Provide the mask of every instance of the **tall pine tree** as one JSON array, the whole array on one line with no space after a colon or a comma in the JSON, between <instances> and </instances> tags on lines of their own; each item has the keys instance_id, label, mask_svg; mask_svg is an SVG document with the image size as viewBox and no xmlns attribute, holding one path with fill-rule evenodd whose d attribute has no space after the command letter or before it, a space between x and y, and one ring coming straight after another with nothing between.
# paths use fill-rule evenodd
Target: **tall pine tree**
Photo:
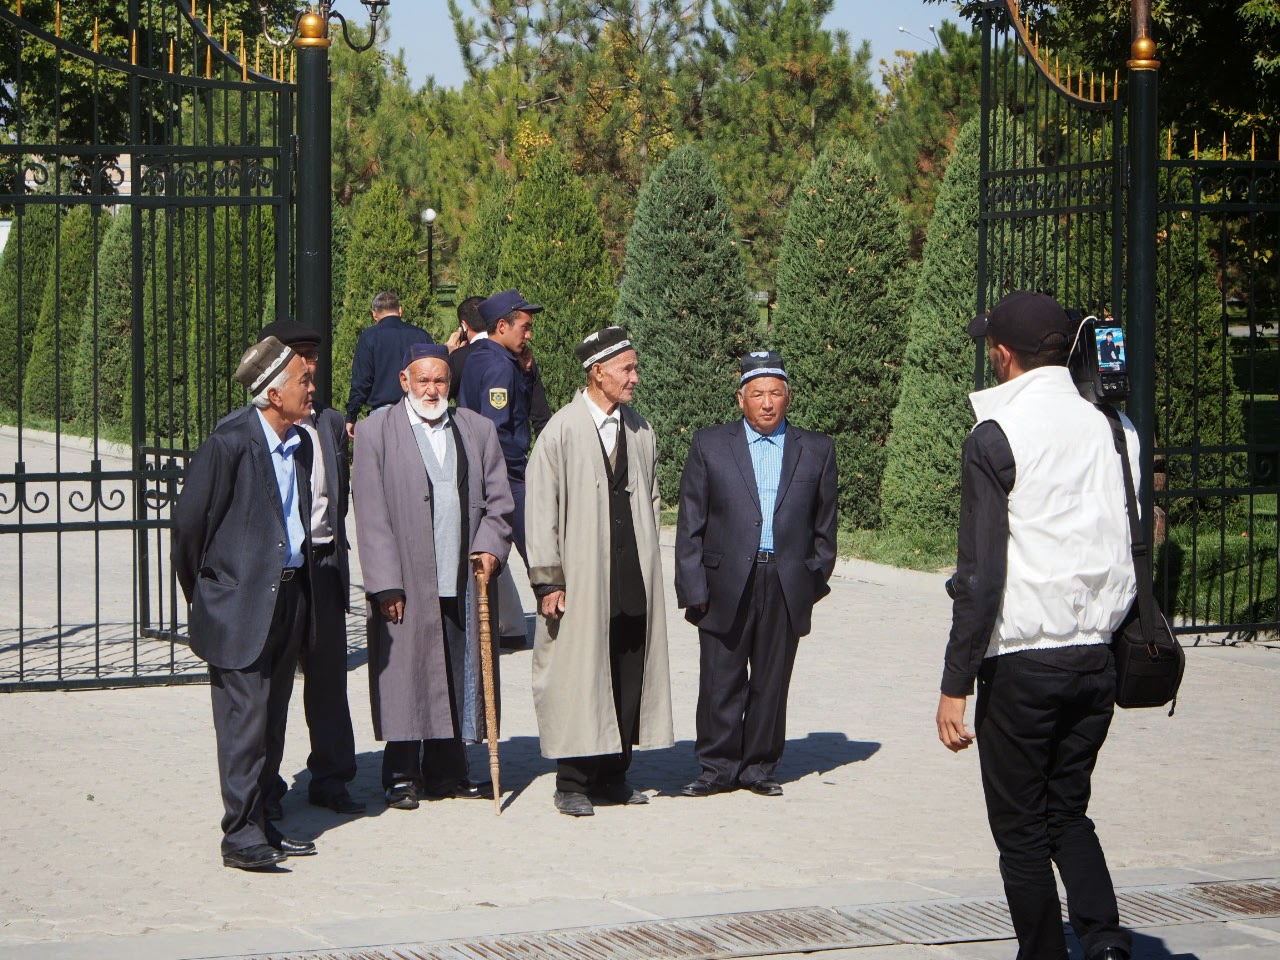
<instances>
[{"instance_id":1,"label":"tall pine tree","mask_svg":"<svg viewBox=\"0 0 1280 960\"><path fill-rule=\"evenodd\" d=\"M533 343L551 409L563 406L583 384L582 372L573 355L573 348L589 333L609 323L618 297L599 213L588 192L559 151L551 147L539 155L515 191L511 228L505 232L498 274L498 288L518 288L529 301L545 307L535 321Z\"/></svg>"},{"instance_id":2,"label":"tall pine tree","mask_svg":"<svg viewBox=\"0 0 1280 960\"><path fill-rule=\"evenodd\" d=\"M779 266L775 342L786 363L794 394L789 418L799 425L834 437L840 481L839 511L842 525L855 528L876 527L880 518L880 489L886 440L898 389L898 373L905 341L905 280L908 269L908 235L897 200L887 191L864 149L844 140L824 150L798 185L788 218Z\"/></svg>"},{"instance_id":3,"label":"tall pine tree","mask_svg":"<svg viewBox=\"0 0 1280 960\"><path fill-rule=\"evenodd\" d=\"M975 309L975 288L978 248L979 152L980 127L975 118L961 129L930 221L910 312L910 324L898 403L893 413L882 491L883 512L888 528L907 536L949 535L957 528L959 511L960 450L974 420L966 397L973 387L975 344L966 331Z\"/></svg>"},{"instance_id":4,"label":"tall pine tree","mask_svg":"<svg viewBox=\"0 0 1280 960\"><path fill-rule=\"evenodd\" d=\"M457 269L458 299L473 296L486 297L497 291L499 263L504 239L511 223L511 211L515 186L513 178L503 170L495 169L481 189L475 219L462 241Z\"/></svg>"},{"instance_id":5,"label":"tall pine tree","mask_svg":"<svg viewBox=\"0 0 1280 960\"><path fill-rule=\"evenodd\" d=\"M656 168L640 193L628 242L615 320L627 328L637 348L642 372L635 405L654 427L659 453L658 469L662 498L673 503L694 430L736 417L737 357L756 345L750 341L755 309L747 287L745 270L724 189L707 157L694 146L681 146Z\"/></svg>"}]
</instances>

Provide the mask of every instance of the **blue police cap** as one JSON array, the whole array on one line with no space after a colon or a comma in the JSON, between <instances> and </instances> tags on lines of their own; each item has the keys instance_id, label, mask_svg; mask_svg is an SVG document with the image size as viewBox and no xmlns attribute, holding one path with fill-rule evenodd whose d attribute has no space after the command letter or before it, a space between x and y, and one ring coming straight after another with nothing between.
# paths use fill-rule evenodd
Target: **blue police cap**
<instances>
[{"instance_id":1,"label":"blue police cap","mask_svg":"<svg viewBox=\"0 0 1280 960\"><path fill-rule=\"evenodd\" d=\"M533 314L542 311L544 307L528 303L517 289L510 289L495 294L481 302L478 307L478 311L487 328L500 318L505 316L514 310L521 310Z\"/></svg>"}]
</instances>

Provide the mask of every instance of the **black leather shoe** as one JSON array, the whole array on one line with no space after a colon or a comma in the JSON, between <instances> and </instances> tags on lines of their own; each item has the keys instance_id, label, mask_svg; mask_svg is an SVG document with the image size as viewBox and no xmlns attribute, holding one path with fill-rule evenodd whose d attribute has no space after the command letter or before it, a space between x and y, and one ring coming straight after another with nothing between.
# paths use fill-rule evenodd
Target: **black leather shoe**
<instances>
[{"instance_id":1,"label":"black leather shoe","mask_svg":"<svg viewBox=\"0 0 1280 960\"><path fill-rule=\"evenodd\" d=\"M388 807L397 809L414 810L419 807L417 789L414 783L406 781L397 783L386 791L385 796Z\"/></svg>"},{"instance_id":2,"label":"black leather shoe","mask_svg":"<svg viewBox=\"0 0 1280 960\"><path fill-rule=\"evenodd\" d=\"M781 785L775 780L765 779L743 785L753 793L760 796L773 797L778 797L783 795L783 791Z\"/></svg>"},{"instance_id":3,"label":"black leather shoe","mask_svg":"<svg viewBox=\"0 0 1280 960\"><path fill-rule=\"evenodd\" d=\"M291 857L316 855L317 851L316 845L311 841L294 840L285 836L278 830L268 829L266 836L269 845L277 851Z\"/></svg>"},{"instance_id":4,"label":"black leather shoe","mask_svg":"<svg viewBox=\"0 0 1280 960\"><path fill-rule=\"evenodd\" d=\"M640 805L649 803L649 797L626 783L622 782L601 786L591 791L589 799L616 805Z\"/></svg>"},{"instance_id":5,"label":"black leather shoe","mask_svg":"<svg viewBox=\"0 0 1280 960\"><path fill-rule=\"evenodd\" d=\"M261 844L238 850L223 853L223 866L247 870L262 870L267 869L286 860L288 855L267 844Z\"/></svg>"},{"instance_id":6,"label":"black leather shoe","mask_svg":"<svg viewBox=\"0 0 1280 960\"><path fill-rule=\"evenodd\" d=\"M718 794L730 792L737 788L733 786L715 783L700 778L682 787L680 792L685 797L707 797Z\"/></svg>"},{"instance_id":7,"label":"black leather shoe","mask_svg":"<svg viewBox=\"0 0 1280 960\"><path fill-rule=\"evenodd\" d=\"M273 799L264 800L263 805L264 819L270 822L283 820L282 800L278 798Z\"/></svg>"},{"instance_id":8,"label":"black leather shoe","mask_svg":"<svg viewBox=\"0 0 1280 960\"><path fill-rule=\"evenodd\" d=\"M574 792L556 791L554 795L554 805L559 812L568 816L579 817L594 816L594 810L591 800L584 794Z\"/></svg>"},{"instance_id":9,"label":"black leather shoe","mask_svg":"<svg viewBox=\"0 0 1280 960\"><path fill-rule=\"evenodd\" d=\"M482 781L462 780L451 786L445 787L434 786L426 789L426 794L429 798L435 800L451 798L468 799L493 799L493 783L488 780Z\"/></svg>"},{"instance_id":10,"label":"black leather shoe","mask_svg":"<svg viewBox=\"0 0 1280 960\"><path fill-rule=\"evenodd\" d=\"M346 791L339 793L309 797L309 803L314 806L325 808L342 815L362 815L367 812L365 804L354 801Z\"/></svg>"}]
</instances>

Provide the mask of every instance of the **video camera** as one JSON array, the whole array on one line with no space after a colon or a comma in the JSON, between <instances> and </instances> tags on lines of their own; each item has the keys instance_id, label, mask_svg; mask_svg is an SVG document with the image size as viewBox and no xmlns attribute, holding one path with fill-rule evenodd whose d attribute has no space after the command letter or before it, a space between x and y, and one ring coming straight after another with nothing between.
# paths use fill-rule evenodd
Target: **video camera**
<instances>
[{"instance_id":1,"label":"video camera","mask_svg":"<svg viewBox=\"0 0 1280 960\"><path fill-rule=\"evenodd\" d=\"M1068 361L1073 380L1082 396L1091 402L1119 403L1125 400L1130 392L1124 331L1118 322L1110 317L1102 321L1094 315L1084 316L1079 310L1067 309L1068 317L1077 324L1077 332Z\"/></svg>"}]
</instances>

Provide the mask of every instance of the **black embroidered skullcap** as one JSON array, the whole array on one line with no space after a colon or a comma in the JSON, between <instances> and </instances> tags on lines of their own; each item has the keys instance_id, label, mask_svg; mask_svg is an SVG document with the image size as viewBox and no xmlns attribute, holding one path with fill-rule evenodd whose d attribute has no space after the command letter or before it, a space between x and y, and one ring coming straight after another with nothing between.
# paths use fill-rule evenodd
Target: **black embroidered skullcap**
<instances>
[{"instance_id":1,"label":"black embroidered skullcap","mask_svg":"<svg viewBox=\"0 0 1280 960\"><path fill-rule=\"evenodd\" d=\"M405 348L402 357L401 370L406 369L415 361L426 358L436 358L448 362L448 349L444 344L417 342L411 344Z\"/></svg>"},{"instance_id":2,"label":"black embroidered skullcap","mask_svg":"<svg viewBox=\"0 0 1280 960\"><path fill-rule=\"evenodd\" d=\"M609 326L589 335L573 350L584 370L588 370L596 363L603 362L625 351L634 349L625 328L618 326Z\"/></svg>"},{"instance_id":3,"label":"black embroidered skullcap","mask_svg":"<svg viewBox=\"0 0 1280 960\"><path fill-rule=\"evenodd\" d=\"M788 380L781 355L775 351L755 351L740 357L740 368L741 372L740 387L746 384L749 380L762 376L770 376Z\"/></svg>"}]
</instances>

